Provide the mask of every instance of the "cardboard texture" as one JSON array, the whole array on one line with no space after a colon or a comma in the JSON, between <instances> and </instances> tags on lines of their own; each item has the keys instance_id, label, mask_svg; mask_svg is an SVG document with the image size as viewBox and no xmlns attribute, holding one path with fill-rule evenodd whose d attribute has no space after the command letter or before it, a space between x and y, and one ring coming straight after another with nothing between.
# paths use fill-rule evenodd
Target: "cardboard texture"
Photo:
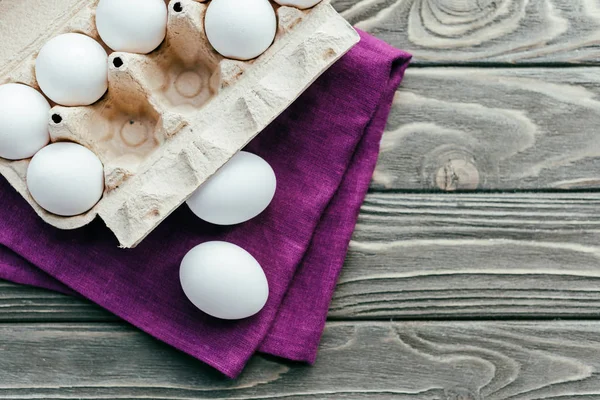
<instances>
[{"instance_id":1,"label":"cardboard texture","mask_svg":"<svg viewBox=\"0 0 600 400\"><path fill-rule=\"evenodd\" d=\"M75 141L93 150L104 163L106 187L103 198L87 213L72 217L62 217L46 212L35 203L26 188L26 173L29 160L11 161L0 159L0 171L46 222L60 229L73 229L86 225L98 215L114 233L123 248L134 247L225 163L292 103L314 80L359 40L358 33L326 2L308 10L277 6L278 32L274 44L257 59L246 62L225 59L212 49L204 33L203 20L208 4L189 0L169 1L167 38L159 48L148 55L109 52L109 91L99 102L87 107L53 107L48 118L51 141ZM100 41L94 23L94 16L97 0L2 0L0 4L0 83L18 82L37 88L34 68L36 55L48 39L63 33L79 31Z\"/></svg>"}]
</instances>

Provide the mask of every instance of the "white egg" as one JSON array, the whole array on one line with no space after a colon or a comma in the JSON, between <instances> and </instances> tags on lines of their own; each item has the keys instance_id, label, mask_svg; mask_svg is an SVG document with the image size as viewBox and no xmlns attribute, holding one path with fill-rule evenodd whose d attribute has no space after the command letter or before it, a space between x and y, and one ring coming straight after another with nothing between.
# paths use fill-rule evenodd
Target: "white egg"
<instances>
[{"instance_id":1,"label":"white egg","mask_svg":"<svg viewBox=\"0 0 600 400\"><path fill-rule=\"evenodd\" d=\"M286 6L290 6L302 9L310 8L321 2L321 0L275 0L275 2L281 5Z\"/></svg>"},{"instance_id":2,"label":"white egg","mask_svg":"<svg viewBox=\"0 0 600 400\"><path fill-rule=\"evenodd\" d=\"M265 210L271 202L275 194L276 188L276 176L270 165L259 156L244 151L237 154L206 182L188 199L187 203L191 210L200 218L208 222L219 225L233 225L247 221L255 217Z\"/></svg>"},{"instance_id":3,"label":"white egg","mask_svg":"<svg viewBox=\"0 0 600 400\"><path fill-rule=\"evenodd\" d=\"M207 314L220 319L233 320L247 318L259 312L265 306L269 293L269 289L267 280L263 270L254 257L241 247L230 243L214 241L204 243L195 247L186 254L181 263L180 270L180 280L183 291L190 301L198 308Z\"/></svg>"},{"instance_id":4,"label":"white egg","mask_svg":"<svg viewBox=\"0 0 600 400\"><path fill-rule=\"evenodd\" d=\"M212 0L207 10L205 18L205 29L209 41L216 51L225 57L240 60L247 60L255 58L268 49L275 37L277 25L276 16L273 8L268 0Z\"/></svg>"},{"instance_id":5,"label":"white egg","mask_svg":"<svg viewBox=\"0 0 600 400\"><path fill-rule=\"evenodd\" d=\"M167 26L167 8L164 0L100 0L96 12L96 24L100 37L112 50L133 53L146 54L157 48L165 38Z\"/></svg>"},{"instance_id":6,"label":"white egg","mask_svg":"<svg viewBox=\"0 0 600 400\"><path fill-rule=\"evenodd\" d=\"M66 106L80 106L89 105L99 100L107 90L108 84L108 56L103 47L93 39L85 35L74 33L67 33L53 38L44 45L37 57L35 67L36 78L41 89L47 97L56 103Z\"/></svg>"},{"instance_id":7,"label":"white egg","mask_svg":"<svg viewBox=\"0 0 600 400\"><path fill-rule=\"evenodd\" d=\"M0 86L0 157L12 160L18 160L31 157L49 142L48 122L50 106L46 99L36 90L28 86L20 84L6 84Z\"/></svg>"},{"instance_id":8,"label":"white egg","mask_svg":"<svg viewBox=\"0 0 600 400\"><path fill-rule=\"evenodd\" d=\"M27 184L29 191L36 202L43 208L52 213L63 216L72 216L84 213L93 207L101 199L104 188L104 176L102 163L93 152L78 144L66 142L59 142L45 147L34 156L29 165L27 173Z\"/></svg>"}]
</instances>

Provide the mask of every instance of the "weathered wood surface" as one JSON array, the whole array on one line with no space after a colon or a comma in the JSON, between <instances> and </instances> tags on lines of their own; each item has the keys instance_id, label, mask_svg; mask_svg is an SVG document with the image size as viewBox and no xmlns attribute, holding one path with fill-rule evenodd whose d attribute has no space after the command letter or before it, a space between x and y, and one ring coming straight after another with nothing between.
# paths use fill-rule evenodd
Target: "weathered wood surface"
<instances>
[{"instance_id":1,"label":"weathered wood surface","mask_svg":"<svg viewBox=\"0 0 600 400\"><path fill-rule=\"evenodd\" d=\"M7 322L70 322L117 321L118 319L108 312L86 300L64 295L46 290L0 281L0 323Z\"/></svg>"},{"instance_id":2,"label":"weathered wood surface","mask_svg":"<svg viewBox=\"0 0 600 400\"><path fill-rule=\"evenodd\" d=\"M593 193L531 194L419 194L371 193L364 204L347 262L338 285L329 317L337 320L356 319L528 318L549 317L577 318L600 317L600 195ZM115 318L90 303L40 290L5 283L0 286L0 321L107 321Z\"/></svg>"},{"instance_id":3,"label":"weathered wood surface","mask_svg":"<svg viewBox=\"0 0 600 400\"><path fill-rule=\"evenodd\" d=\"M409 70L401 87L397 94L382 145L382 151L372 187L378 189L445 190L503 189L600 189L600 68L571 68L565 69L537 68L493 69L469 68L418 68Z\"/></svg>"},{"instance_id":4,"label":"weathered wood surface","mask_svg":"<svg viewBox=\"0 0 600 400\"><path fill-rule=\"evenodd\" d=\"M578 194L493 194L453 195L380 193L370 195L364 206L352 244L347 266L339 283L330 315L337 318L409 318L582 317L600 316L600 196L594 193Z\"/></svg>"},{"instance_id":5,"label":"weathered wood surface","mask_svg":"<svg viewBox=\"0 0 600 400\"><path fill-rule=\"evenodd\" d=\"M333 4L351 23L398 47L408 50L415 55L415 63L423 65L478 63L571 63L599 64L600 60L600 4L594 0L334 0Z\"/></svg>"},{"instance_id":6,"label":"weathered wood surface","mask_svg":"<svg viewBox=\"0 0 600 400\"><path fill-rule=\"evenodd\" d=\"M255 357L238 381L227 380L192 358L183 355L141 333L121 324L60 324L52 325L8 324L0 325L0 399L45 398L74 399L266 399L414 399L474 400L481 399L548 399L599 398L600 380L596 372L600 367L600 321L569 321L565 322L414 322L398 323L354 322L330 323L325 333L319 359L314 367L282 362L266 357Z\"/></svg>"},{"instance_id":7,"label":"weathered wood surface","mask_svg":"<svg viewBox=\"0 0 600 400\"><path fill-rule=\"evenodd\" d=\"M334 5L353 23L396 46L413 52L416 66L459 65L463 68L411 68L395 99L371 193L365 203L332 306L318 361L314 368L256 356L238 381L229 381L207 367L140 332L86 301L9 283L0 283L0 398L109 399L265 399L405 399L444 400L600 398L600 320L600 289L600 193L523 193L431 194L426 191L541 189L547 190L600 189L600 143L596 127L600 125L600 68L554 68L568 64L600 65L600 3L595 0L333 0Z\"/></svg>"}]
</instances>

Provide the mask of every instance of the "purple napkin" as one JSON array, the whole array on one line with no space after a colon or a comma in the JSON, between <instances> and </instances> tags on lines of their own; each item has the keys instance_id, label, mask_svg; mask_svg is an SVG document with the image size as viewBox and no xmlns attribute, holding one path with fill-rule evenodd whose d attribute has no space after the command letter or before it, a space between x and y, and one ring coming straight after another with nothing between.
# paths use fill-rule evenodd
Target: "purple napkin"
<instances>
[{"instance_id":1,"label":"purple napkin","mask_svg":"<svg viewBox=\"0 0 600 400\"><path fill-rule=\"evenodd\" d=\"M343 264L349 241L377 159L379 144L395 91L411 56L361 32L361 42L312 85L298 100L251 143L247 150L261 156L271 164L278 178L278 188L274 201L264 213L249 222L233 227L216 227L200 221L183 205L134 250L117 249L117 242L99 220L77 231L61 231L46 225L4 180L0 180L0 248L0 278L69 293L78 293L155 337L207 363L231 377L237 376L253 353L259 351L299 361L313 362L337 278ZM266 307L258 314L242 321L221 321L205 315L187 300L180 287L178 274L181 258L194 246L208 240L223 240L237 244L249 251L264 268L270 287L270 295Z\"/></svg>"}]
</instances>

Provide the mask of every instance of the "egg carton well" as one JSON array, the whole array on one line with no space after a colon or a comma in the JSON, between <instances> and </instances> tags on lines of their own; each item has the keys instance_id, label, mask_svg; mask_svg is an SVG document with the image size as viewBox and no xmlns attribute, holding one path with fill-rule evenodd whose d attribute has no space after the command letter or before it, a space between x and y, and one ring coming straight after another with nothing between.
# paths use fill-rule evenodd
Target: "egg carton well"
<instances>
[{"instance_id":1,"label":"egg carton well","mask_svg":"<svg viewBox=\"0 0 600 400\"><path fill-rule=\"evenodd\" d=\"M37 205L27 190L26 175L29 160L12 161L0 159L0 171L46 222L60 229L73 229L86 225L99 216L116 236L122 247L134 247L234 155L281 113L323 72L360 40L353 28L326 2L307 10L275 5L278 22L276 39L270 48L258 58L250 61L237 61L224 58L212 49L206 37L203 22L208 3L189 0L174 0L168 3L168 20L167 37L158 49L147 55L109 51L109 90L100 101L88 107L53 107L49 116L49 129L52 142L73 141L88 147L102 160L105 172L105 192L98 204L87 213L72 217L62 217L47 212ZM93 22L97 0L3 0L0 4L0 84L12 82L23 83L37 88L34 68L36 55L47 40L62 33L73 32L83 33L101 42ZM28 22L22 23L24 15L29 15Z\"/></svg>"}]
</instances>

